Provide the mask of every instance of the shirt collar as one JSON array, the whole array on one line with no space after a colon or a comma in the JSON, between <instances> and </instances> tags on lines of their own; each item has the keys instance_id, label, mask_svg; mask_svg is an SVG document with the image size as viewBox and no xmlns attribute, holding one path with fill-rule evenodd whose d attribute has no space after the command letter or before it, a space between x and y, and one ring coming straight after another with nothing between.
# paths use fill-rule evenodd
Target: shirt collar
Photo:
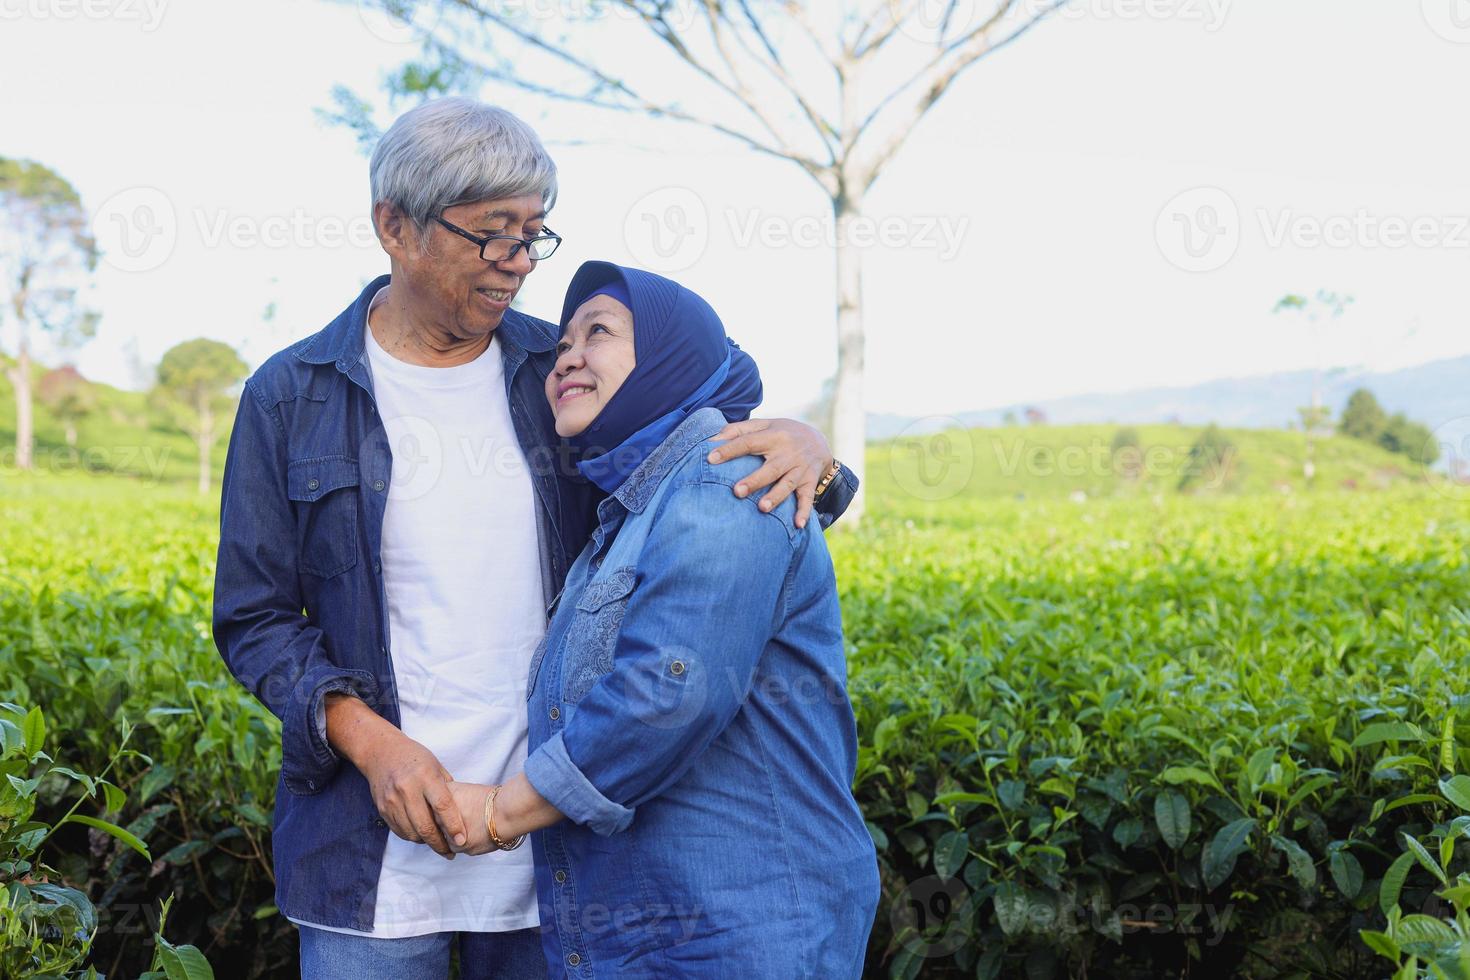
<instances>
[{"instance_id":1,"label":"shirt collar","mask_svg":"<svg viewBox=\"0 0 1470 980\"><path fill-rule=\"evenodd\" d=\"M380 289L391 282L391 275L383 275L374 279L363 288L356 300L326 327L296 350L296 356L307 363L318 364L334 363L339 371L347 373L363 358L365 351L364 331L369 307L373 298ZM544 352L553 349L557 339L551 325L524 315L514 310L507 310L496 332L502 342L504 362L512 372L522 364L530 352Z\"/></svg>"},{"instance_id":2,"label":"shirt collar","mask_svg":"<svg viewBox=\"0 0 1470 980\"><path fill-rule=\"evenodd\" d=\"M630 512L641 513L663 480L692 447L706 440L724 428L727 421L718 408L706 406L694 412L678 426L634 471L611 496Z\"/></svg>"}]
</instances>

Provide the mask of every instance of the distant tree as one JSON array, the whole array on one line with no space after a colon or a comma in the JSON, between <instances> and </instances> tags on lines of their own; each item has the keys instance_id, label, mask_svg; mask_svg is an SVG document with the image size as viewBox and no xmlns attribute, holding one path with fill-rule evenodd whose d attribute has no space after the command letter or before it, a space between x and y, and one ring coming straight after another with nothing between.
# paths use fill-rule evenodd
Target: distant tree
<instances>
[{"instance_id":1,"label":"distant tree","mask_svg":"<svg viewBox=\"0 0 1470 980\"><path fill-rule=\"evenodd\" d=\"M1350 395L1338 426L1339 432L1344 435L1366 441L1378 442L1388 423L1387 414L1370 390L1360 387Z\"/></svg>"},{"instance_id":2,"label":"distant tree","mask_svg":"<svg viewBox=\"0 0 1470 980\"><path fill-rule=\"evenodd\" d=\"M1439 459L1440 448L1428 426L1410 420L1402 413L1397 413L1388 419L1376 442L1391 452L1406 456L1410 461L1423 466L1430 466Z\"/></svg>"},{"instance_id":3,"label":"distant tree","mask_svg":"<svg viewBox=\"0 0 1470 980\"><path fill-rule=\"evenodd\" d=\"M1329 428L1331 417L1331 409L1325 406L1317 405L1299 406L1298 411L1300 421L1303 431L1311 435L1320 434Z\"/></svg>"},{"instance_id":4,"label":"distant tree","mask_svg":"<svg viewBox=\"0 0 1470 980\"><path fill-rule=\"evenodd\" d=\"M1211 423L1200 435L1192 446L1186 459L1178 486L1180 490L1192 490L1197 488L1218 489L1226 484L1234 469L1235 447L1225 434L1215 425Z\"/></svg>"},{"instance_id":5,"label":"distant tree","mask_svg":"<svg viewBox=\"0 0 1470 980\"><path fill-rule=\"evenodd\" d=\"M210 487L210 454L217 437L225 428L233 402L232 393L249 372L247 366L232 347L221 342L202 338L179 343L164 354L157 369L157 384L153 393L155 403L168 412L175 424L193 438L198 449L198 487L200 494L208 494Z\"/></svg>"},{"instance_id":6,"label":"distant tree","mask_svg":"<svg viewBox=\"0 0 1470 980\"><path fill-rule=\"evenodd\" d=\"M1309 486L1315 475L1315 439L1326 427L1331 414L1323 408L1320 323L1324 316L1337 320L1355 300L1353 296L1319 289L1313 299L1297 294L1287 294L1280 299L1273 309L1273 313L1294 312L1304 315L1309 326L1314 358L1313 380L1310 406L1300 411L1306 440L1303 468L1303 475Z\"/></svg>"},{"instance_id":7,"label":"distant tree","mask_svg":"<svg viewBox=\"0 0 1470 980\"><path fill-rule=\"evenodd\" d=\"M13 318L17 326L16 364L5 367L16 397L16 465L23 470L33 468L33 430L31 334L35 329L53 335L63 345L74 344L95 334L97 315L78 300L79 291L95 268L99 252L90 233L89 217L76 190L60 175L40 163L0 157L0 292L9 300L0 307L0 321Z\"/></svg>"},{"instance_id":8,"label":"distant tree","mask_svg":"<svg viewBox=\"0 0 1470 980\"><path fill-rule=\"evenodd\" d=\"M75 447L77 440L76 425L96 408L96 389L72 366L64 366L48 372L42 376L37 387L36 397L64 426L67 446Z\"/></svg>"},{"instance_id":9,"label":"distant tree","mask_svg":"<svg viewBox=\"0 0 1470 980\"><path fill-rule=\"evenodd\" d=\"M1003 414L1002 421L1005 426L1015 426L1019 424L1018 416L1014 410L1008 410Z\"/></svg>"},{"instance_id":10,"label":"distant tree","mask_svg":"<svg viewBox=\"0 0 1470 980\"><path fill-rule=\"evenodd\" d=\"M1030 406L1024 409L1024 416L1027 424L1036 425L1044 425L1047 421L1047 416L1045 412L1038 407Z\"/></svg>"},{"instance_id":11,"label":"distant tree","mask_svg":"<svg viewBox=\"0 0 1470 980\"><path fill-rule=\"evenodd\" d=\"M1130 480L1136 480L1142 473L1142 456L1139 437L1136 429L1129 427L1122 427L1115 432L1111 445L1111 450L1114 467L1119 474Z\"/></svg>"},{"instance_id":12,"label":"distant tree","mask_svg":"<svg viewBox=\"0 0 1470 980\"><path fill-rule=\"evenodd\" d=\"M1416 464L1427 466L1439 460L1440 448L1429 427L1412 420L1402 413L1397 413L1390 417L1368 389L1359 388L1351 394L1338 429L1344 434L1380 446L1390 452L1404 456Z\"/></svg>"}]
</instances>

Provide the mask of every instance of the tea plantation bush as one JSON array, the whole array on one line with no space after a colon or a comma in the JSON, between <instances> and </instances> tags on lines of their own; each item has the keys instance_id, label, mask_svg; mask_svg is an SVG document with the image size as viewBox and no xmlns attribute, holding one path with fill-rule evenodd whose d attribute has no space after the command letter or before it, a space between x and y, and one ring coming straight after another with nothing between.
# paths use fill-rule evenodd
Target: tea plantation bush
<instances>
[{"instance_id":1,"label":"tea plantation bush","mask_svg":"<svg viewBox=\"0 0 1470 980\"><path fill-rule=\"evenodd\" d=\"M1470 743L1455 728L1470 732L1470 513L1462 501L1413 488L1383 493L1193 499L1159 496L1092 503L877 499L869 527L830 538L840 578L861 744L856 790L881 854L885 893L868 958L873 977L1386 976L1413 949L1424 914L1452 919L1454 898L1437 895L1470 865L1461 803L1470 808ZM64 826L51 864L98 905L97 969L130 977L148 966L151 911L170 893L169 938L201 947L220 976L284 975L294 969L294 939L270 903L269 816L279 752L275 720L227 678L208 631L216 511L175 490L50 479L0 487L0 701L42 706L50 723L51 755L100 769L115 753L125 719L135 727L128 747L148 756L120 758L110 776L127 795L119 814L92 809L147 842L152 861L112 838Z\"/></svg>"}]
</instances>

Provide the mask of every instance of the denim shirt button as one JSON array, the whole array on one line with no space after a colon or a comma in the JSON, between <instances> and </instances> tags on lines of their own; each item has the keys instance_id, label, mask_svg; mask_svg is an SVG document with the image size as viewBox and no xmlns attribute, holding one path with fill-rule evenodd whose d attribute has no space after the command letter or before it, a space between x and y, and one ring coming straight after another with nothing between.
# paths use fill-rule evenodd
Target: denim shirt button
<instances>
[{"instance_id":1,"label":"denim shirt button","mask_svg":"<svg viewBox=\"0 0 1470 980\"><path fill-rule=\"evenodd\" d=\"M381 571L381 564L379 559L375 559L373 563L373 570L376 574Z\"/></svg>"},{"instance_id":2,"label":"denim shirt button","mask_svg":"<svg viewBox=\"0 0 1470 980\"><path fill-rule=\"evenodd\" d=\"M557 870L554 875L555 881L559 884L564 883L567 878L567 873L563 870Z\"/></svg>"},{"instance_id":3,"label":"denim shirt button","mask_svg":"<svg viewBox=\"0 0 1470 980\"><path fill-rule=\"evenodd\" d=\"M554 721L559 719L560 715L559 707L554 706L549 709L549 718Z\"/></svg>"},{"instance_id":4,"label":"denim shirt button","mask_svg":"<svg viewBox=\"0 0 1470 980\"><path fill-rule=\"evenodd\" d=\"M580 955L574 952L568 955L566 960L569 965L574 967L580 964L581 960Z\"/></svg>"},{"instance_id":5,"label":"denim shirt button","mask_svg":"<svg viewBox=\"0 0 1470 980\"><path fill-rule=\"evenodd\" d=\"M387 827L386 821L379 817L374 820L374 825L379 828Z\"/></svg>"},{"instance_id":6,"label":"denim shirt button","mask_svg":"<svg viewBox=\"0 0 1470 980\"><path fill-rule=\"evenodd\" d=\"M685 664L679 660L674 660L670 666L670 672L677 676L685 672Z\"/></svg>"},{"instance_id":7,"label":"denim shirt button","mask_svg":"<svg viewBox=\"0 0 1470 980\"><path fill-rule=\"evenodd\" d=\"M314 478L309 480L307 484L307 488L309 491L313 491L317 489L319 485L319 481Z\"/></svg>"},{"instance_id":8,"label":"denim shirt button","mask_svg":"<svg viewBox=\"0 0 1470 980\"><path fill-rule=\"evenodd\" d=\"M381 492L384 490L385 484L383 480L376 480L373 484L373 489L377 492Z\"/></svg>"}]
</instances>

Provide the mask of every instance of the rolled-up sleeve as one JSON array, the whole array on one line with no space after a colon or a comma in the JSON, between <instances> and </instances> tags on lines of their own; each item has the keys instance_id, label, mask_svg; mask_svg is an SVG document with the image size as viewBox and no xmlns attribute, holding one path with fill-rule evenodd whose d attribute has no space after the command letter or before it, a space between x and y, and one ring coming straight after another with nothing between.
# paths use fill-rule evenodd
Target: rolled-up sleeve
<instances>
[{"instance_id":1,"label":"rolled-up sleeve","mask_svg":"<svg viewBox=\"0 0 1470 980\"><path fill-rule=\"evenodd\" d=\"M727 484L695 483L674 489L660 506L642 552L651 558L639 571L621 623L611 668L576 705L562 731L535 750L527 759L524 772L537 791L567 817L604 836L624 829L631 823L638 805L659 795L681 777L734 718L750 693L762 656L774 630L799 534L789 525L789 502L770 515L759 512L753 500L734 498Z\"/></svg>"},{"instance_id":2,"label":"rolled-up sleeve","mask_svg":"<svg viewBox=\"0 0 1470 980\"><path fill-rule=\"evenodd\" d=\"M840 464L839 472L819 499L814 503L813 508L823 529L829 528L845 511L855 496L859 485L858 476L844 464Z\"/></svg>"},{"instance_id":3,"label":"rolled-up sleeve","mask_svg":"<svg viewBox=\"0 0 1470 980\"><path fill-rule=\"evenodd\" d=\"M378 696L378 680L369 672L338 667L328 655L326 636L304 614L297 568L297 533L285 486L286 455L284 431L278 417L247 381L232 430L222 482L221 514L213 609L213 637L229 672L282 721L282 775L287 789L302 796L321 791L342 764L325 740L324 703L329 692L351 693L373 704Z\"/></svg>"}]
</instances>

